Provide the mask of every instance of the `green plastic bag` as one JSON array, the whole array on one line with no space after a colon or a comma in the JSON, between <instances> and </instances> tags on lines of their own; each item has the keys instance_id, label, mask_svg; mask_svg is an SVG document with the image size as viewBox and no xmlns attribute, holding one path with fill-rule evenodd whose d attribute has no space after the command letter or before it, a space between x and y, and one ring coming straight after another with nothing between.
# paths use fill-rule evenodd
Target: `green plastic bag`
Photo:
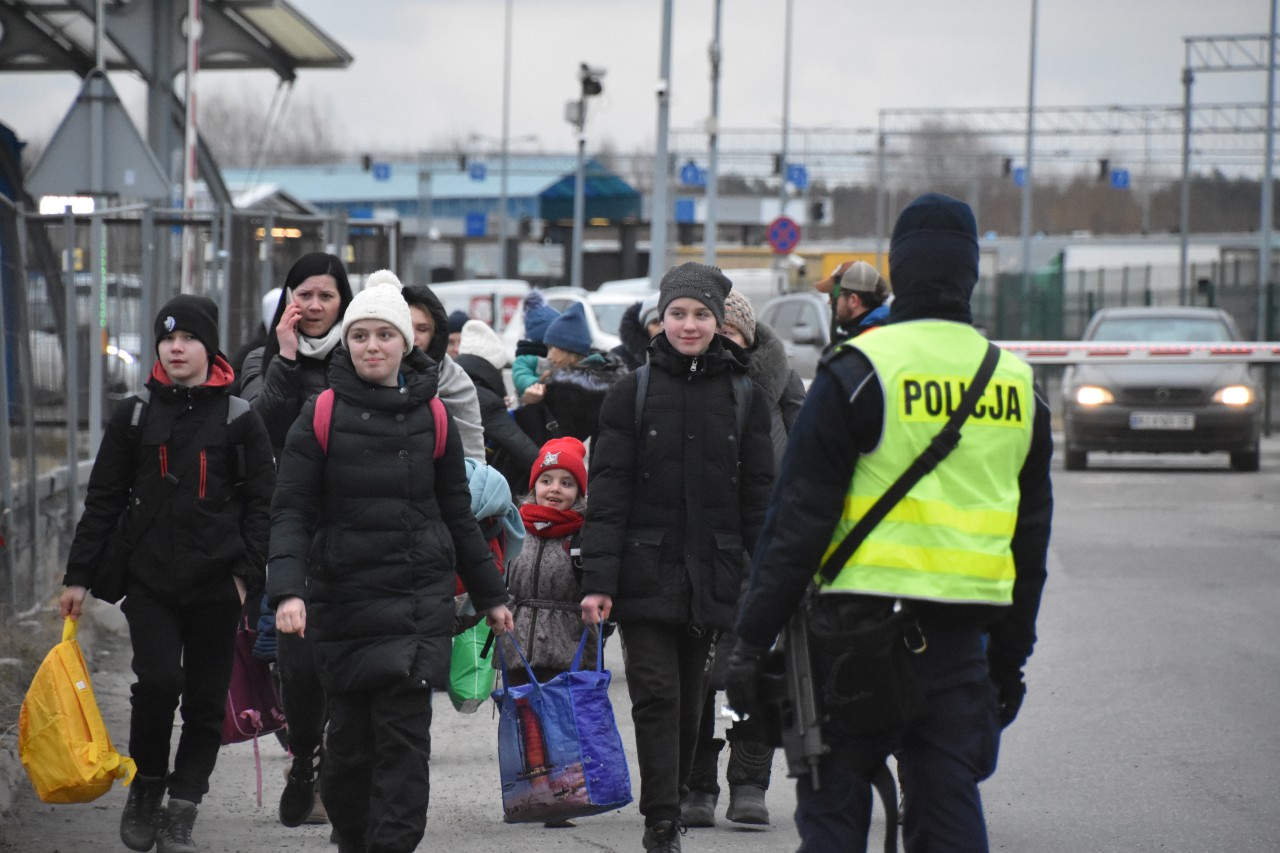
<instances>
[{"instance_id":1,"label":"green plastic bag","mask_svg":"<svg viewBox=\"0 0 1280 853\"><path fill-rule=\"evenodd\" d=\"M496 673L488 655L481 655L489 636L489 627L482 622L454 637L452 650L448 694L456 710L462 713L475 713L490 695L494 687Z\"/></svg>"}]
</instances>

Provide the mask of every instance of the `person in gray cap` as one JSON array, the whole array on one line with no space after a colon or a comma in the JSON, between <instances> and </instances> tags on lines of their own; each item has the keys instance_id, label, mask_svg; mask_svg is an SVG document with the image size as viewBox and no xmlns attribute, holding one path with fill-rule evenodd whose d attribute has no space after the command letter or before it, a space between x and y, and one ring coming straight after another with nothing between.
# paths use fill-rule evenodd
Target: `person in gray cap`
<instances>
[{"instance_id":1,"label":"person in gray cap","mask_svg":"<svg viewBox=\"0 0 1280 853\"><path fill-rule=\"evenodd\" d=\"M732 282L717 268L688 262L667 272L662 281L658 301L663 330L649 343L649 364L619 379L604 400L591 466L592 496L583 533L582 617L589 625L616 619L626 647L626 668L641 779L639 808L645 818L644 848L651 851L679 851L682 826L680 791L690 774L706 687L706 671L718 633L732 628L744 573L744 557L758 535L772 480L773 461L768 404L766 393L751 381L740 350L717 335Z\"/></svg>"},{"instance_id":2,"label":"person in gray cap","mask_svg":"<svg viewBox=\"0 0 1280 853\"><path fill-rule=\"evenodd\" d=\"M865 850L871 814L871 781L890 753L895 754L904 796L903 831L906 851L961 850L976 853L989 849L978 784L995 771L1001 730L1016 718L1026 692L1022 671L1033 649L1052 518L1050 411L1024 361L991 345L972 326L970 299L979 274L976 220L966 203L930 193L910 203L894 227L889 258L896 292L887 326L838 345L822 362L791 434L736 626L737 641L726 668L726 693L738 712L758 711L758 678L764 656L792 615L802 606L808 619L814 690L823 706L821 727L826 750L797 782L796 823L804 851ZM950 421L966 390L986 381L979 400L959 426ZM939 447L960 428L949 454ZM925 472L917 479L902 476L919 465Z\"/></svg>"},{"instance_id":3,"label":"person in gray cap","mask_svg":"<svg viewBox=\"0 0 1280 853\"><path fill-rule=\"evenodd\" d=\"M820 292L828 293L832 310L832 345L887 322L889 314L888 300L892 294L890 285L875 267L863 261L841 263L830 276L817 282L814 287Z\"/></svg>"}]
</instances>

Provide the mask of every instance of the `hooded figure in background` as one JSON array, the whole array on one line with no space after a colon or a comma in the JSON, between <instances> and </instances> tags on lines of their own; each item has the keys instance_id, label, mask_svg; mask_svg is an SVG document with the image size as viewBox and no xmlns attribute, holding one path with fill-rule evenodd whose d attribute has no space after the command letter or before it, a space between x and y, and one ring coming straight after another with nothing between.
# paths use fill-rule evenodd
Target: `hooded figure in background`
<instances>
[{"instance_id":1,"label":"hooded figure in background","mask_svg":"<svg viewBox=\"0 0 1280 853\"><path fill-rule=\"evenodd\" d=\"M488 460L507 480L512 495L522 495L526 489L527 473L538 453L538 446L517 426L506 406L506 389L501 370L507 363L506 352L501 339L488 325L478 320L469 320L462 329L459 354L455 360L473 381L479 401Z\"/></svg>"},{"instance_id":2,"label":"hooded figure in background","mask_svg":"<svg viewBox=\"0 0 1280 853\"><path fill-rule=\"evenodd\" d=\"M476 389L471 379L449 354L451 320L440 300L427 285L403 285L401 291L414 319L414 343L439 366L437 395L452 415L461 435L465 456L483 461L485 457L484 436L481 410ZM397 278L394 283L400 286Z\"/></svg>"},{"instance_id":3,"label":"hooded figure in background","mask_svg":"<svg viewBox=\"0 0 1280 853\"><path fill-rule=\"evenodd\" d=\"M639 301L625 309L620 320L618 332L621 342L610 351L629 371L633 371L647 361L647 348L651 339L640 319L642 302Z\"/></svg>"}]
</instances>

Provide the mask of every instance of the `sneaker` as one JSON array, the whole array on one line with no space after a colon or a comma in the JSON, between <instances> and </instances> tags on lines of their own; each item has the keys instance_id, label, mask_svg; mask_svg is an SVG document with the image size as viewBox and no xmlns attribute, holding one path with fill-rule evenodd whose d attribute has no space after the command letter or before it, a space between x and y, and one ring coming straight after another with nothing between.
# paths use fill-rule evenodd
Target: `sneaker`
<instances>
[{"instance_id":1,"label":"sneaker","mask_svg":"<svg viewBox=\"0 0 1280 853\"><path fill-rule=\"evenodd\" d=\"M198 808L194 802L171 798L161 813L160 825L156 837L158 853L200 853L192 838L192 831Z\"/></svg>"},{"instance_id":2,"label":"sneaker","mask_svg":"<svg viewBox=\"0 0 1280 853\"><path fill-rule=\"evenodd\" d=\"M132 851L148 851L154 846L166 787L164 777L150 777L138 774L131 783L120 825L120 837L123 844Z\"/></svg>"},{"instance_id":3,"label":"sneaker","mask_svg":"<svg viewBox=\"0 0 1280 853\"><path fill-rule=\"evenodd\" d=\"M304 823L314 811L316 800L315 787L321 760L321 756L318 752L311 756L294 756L291 767L286 770L285 785L279 804L279 820L286 827L297 827Z\"/></svg>"}]
</instances>

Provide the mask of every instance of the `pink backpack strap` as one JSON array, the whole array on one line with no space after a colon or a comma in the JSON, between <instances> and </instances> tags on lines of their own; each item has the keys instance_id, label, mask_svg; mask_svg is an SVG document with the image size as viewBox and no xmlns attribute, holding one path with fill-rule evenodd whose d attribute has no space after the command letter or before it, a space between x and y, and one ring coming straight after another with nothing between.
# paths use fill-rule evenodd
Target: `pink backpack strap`
<instances>
[{"instance_id":1,"label":"pink backpack strap","mask_svg":"<svg viewBox=\"0 0 1280 853\"><path fill-rule=\"evenodd\" d=\"M334 393L332 389L326 389L317 396L313 417L313 430L323 452L327 455L328 442L334 401Z\"/></svg>"},{"instance_id":2,"label":"pink backpack strap","mask_svg":"<svg viewBox=\"0 0 1280 853\"><path fill-rule=\"evenodd\" d=\"M433 452L433 459L438 460L442 458L445 452L448 430L448 422L447 413L444 405L438 397L431 397L430 406L433 418L435 430L435 442Z\"/></svg>"}]
</instances>

